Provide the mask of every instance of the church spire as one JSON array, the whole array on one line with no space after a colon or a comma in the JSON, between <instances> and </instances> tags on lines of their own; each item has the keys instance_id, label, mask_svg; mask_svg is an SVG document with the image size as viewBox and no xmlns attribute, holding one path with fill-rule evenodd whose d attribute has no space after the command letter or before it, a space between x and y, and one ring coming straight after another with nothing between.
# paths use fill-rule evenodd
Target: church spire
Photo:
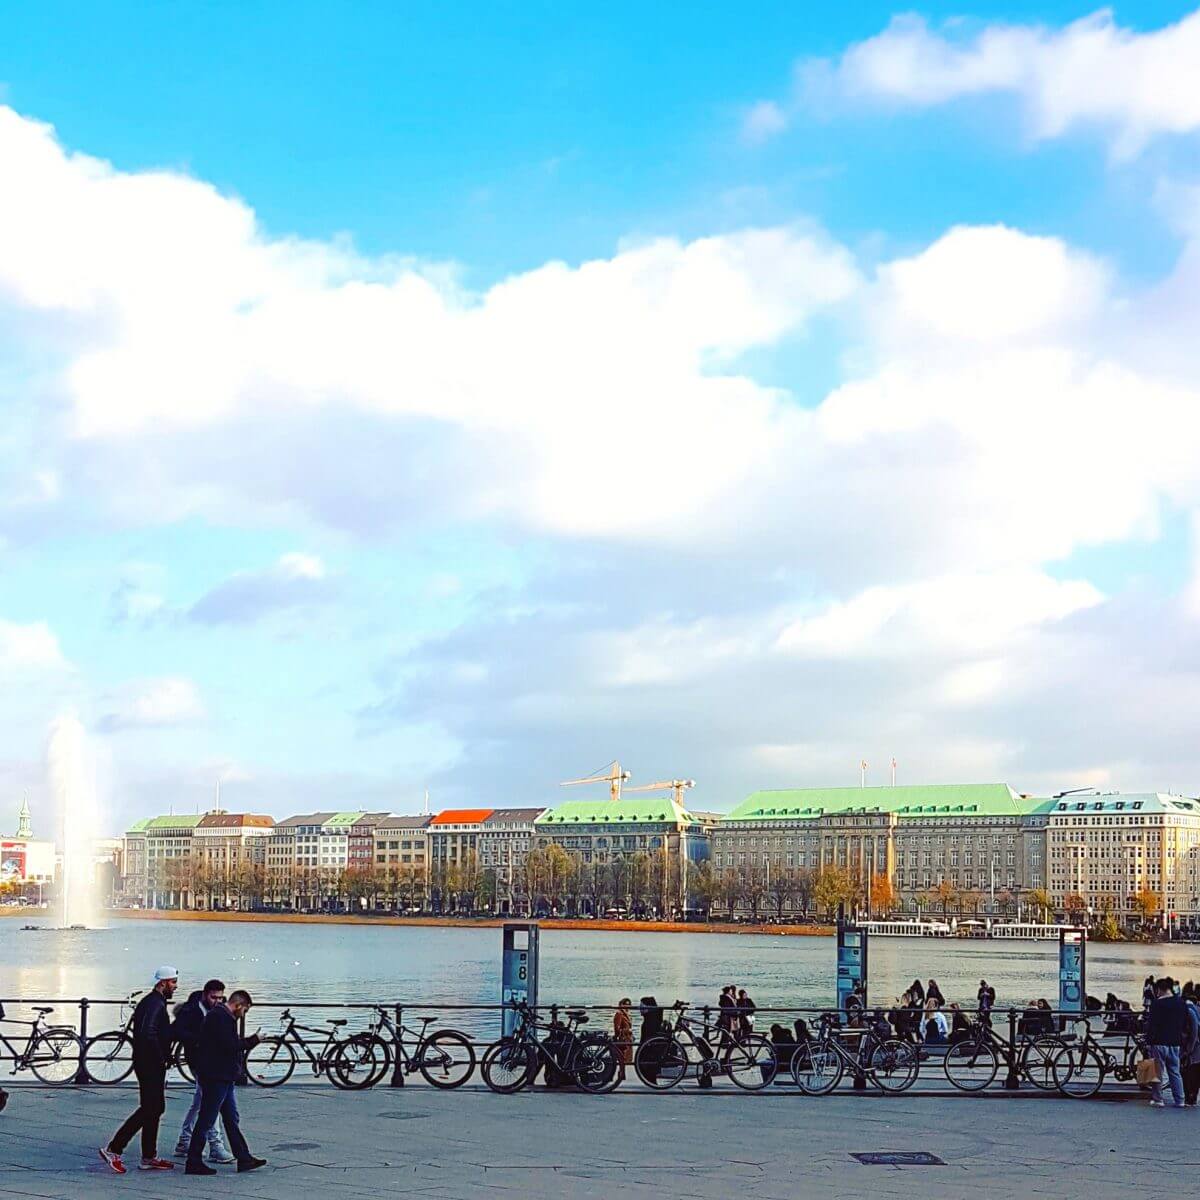
<instances>
[{"instance_id":1,"label":"church spire","mask_svg":"<svg viewBox=\"0 0 1200 1200\"><path fill-rule=\"evenodd\" d=\"M32 839L32 834L31 817L29 805L27 797L24 796L19 813L19 822L16 837L19 839Z\"/></svg>"}]
</instances>

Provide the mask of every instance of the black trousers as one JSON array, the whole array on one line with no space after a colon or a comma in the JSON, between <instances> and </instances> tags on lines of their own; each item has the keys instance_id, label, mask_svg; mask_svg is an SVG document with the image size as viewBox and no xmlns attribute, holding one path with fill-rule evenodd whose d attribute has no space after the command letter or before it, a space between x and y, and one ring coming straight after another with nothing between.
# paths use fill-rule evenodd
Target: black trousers
<instances>
[{"instance_id":1,"label":"black trousers","mask_svg":"<svg viewBox=\"0 0 1200 1200\"><path fill-rule=\"evenodd\" d=\"M120 1155L137 1132L141 1131L142 1158L149 1159L157 1157L157 1138L160 1121L165 1109L165 1087L166 1071L164 1066L153 1064L140 1064L135 1061L134 1068L139 1088L139 1106L120 1128L109 1143L109 1149Z\"/></svg>"},{"instance_id":2,"label":"black trousers","mask_svg":"<svg viewBox=\"0 0 1200 1200\"><path fill-rule=\"evenodd\" d=\"M1181 1072L1185 1091L1185 1104L1196 1104L1200 1093L1200 1063L1183 1067Z\"/></svg>"}]
</instances>

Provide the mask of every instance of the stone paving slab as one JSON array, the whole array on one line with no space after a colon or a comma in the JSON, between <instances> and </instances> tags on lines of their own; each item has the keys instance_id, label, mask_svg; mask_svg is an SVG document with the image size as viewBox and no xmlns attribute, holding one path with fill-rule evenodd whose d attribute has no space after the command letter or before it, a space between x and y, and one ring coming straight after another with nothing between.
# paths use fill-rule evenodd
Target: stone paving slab
<instances>
[{"instance_id":1,"label":"stone paving slab","mask_svg":"<svg viewBox=\"0 0 1200 1200\"><path fill-rule=\"evenodd\" d=\"M275 1091L246 1088L238 1096L251 1148L271 1160L269 1168L240 1177L229 1167L213 1178L136 1172L117 1178L99 1160L97 1149L137 1103L134 1088L13 1088L9 1107L0 1117L0 1196L85 1200L113 1196L220 1198L358 1200L382 1196L579 1198L620 1196L636 1200L754 1196L754 1200L792 1200L796 1196L960 1199L969 1193L998 1198L1083 1195L1099 1200L1135 1189L1180 1191L1189 1185L1200 1162L1200 1110L1152 1110L1143 1099L1081 1102L1024 1093L953 1097L840 1093L826 1098L687 1089L661 1095L633 1089L602 1097L539 1090L502 1098L475 1086L444 1094L425 1087L340 1094L327 1087L293 1083ZM859 1164L852 1152L927 1151L943 1159L945 1166L898 1167ZM160 1149L172 1149L189 1096L183 1088L170 1090Z\"/></svg>"}]
</instances>

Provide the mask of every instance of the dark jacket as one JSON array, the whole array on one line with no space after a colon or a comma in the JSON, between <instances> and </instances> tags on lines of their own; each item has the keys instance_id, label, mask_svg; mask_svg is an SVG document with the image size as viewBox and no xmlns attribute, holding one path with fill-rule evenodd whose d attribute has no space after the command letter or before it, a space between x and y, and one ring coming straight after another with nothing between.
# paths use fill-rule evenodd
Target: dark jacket
<instances>
[{"instance_id":1,"label":"dark jacket","mask_svg":"<svg viewBox=\"0 0 1200 1200\"><path fill-rule=\"evenodd\" d=\"M244 1039L239 1035L237 1023L225 1004L219 1004L209 1011L201 1025L196 1047L195 1068L196 1078L202 1082L235 1082L240 1075L244 1053L258 1039Z\"/></svg>"},{"instance_id":2,"label":"dark jacket","mask_svg":"<svg viewBox=\"0 0 1200 1200\"><path fill-rule=\"evenodd\" d=\"M161 992L156 989L149 992L142 998L134 1009L131 1032L133 1043L133 1058L135 1067L142 1069L165 1069L171 1060L172 1026L167 1010L167 1003Z\"/></svg>"},{"instance_id":3,"label":"dark jacket","mask_svg":"<svg viewBox=\"0 0 1200 1200\"><path fill-rule=\"evenodd\" d=\"M209 1010L203 1003L203 991L197 990L190 994L186 1002L178 1008L174 1024L175 1038L183 1047L186 1060L194 1075L197 1069L197 1052L200 1032Z\"/></svg>"},{"instance_id":4,"label":"dark jacket","mask_svg":"<svg viewBox=\"0 0 1200 1200\"><path fill-rule=\"evenodd\" d=\"M1185 1002L1179 997L1169 995L1154 1000L1148 1012L1145 1033L1146 1040L1150 1045L1171 1046L1182 1046L1188 1025L1188 1014Z\"/></svg>"}]
</instances>

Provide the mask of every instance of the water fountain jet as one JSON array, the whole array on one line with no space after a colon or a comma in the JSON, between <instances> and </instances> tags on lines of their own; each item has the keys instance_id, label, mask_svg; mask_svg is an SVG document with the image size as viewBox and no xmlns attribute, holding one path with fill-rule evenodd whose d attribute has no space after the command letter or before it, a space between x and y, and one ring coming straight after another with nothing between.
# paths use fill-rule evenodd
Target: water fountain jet
<instances>
[{"instance_id":1,"label":"water fountain jet","mask_svg":"<svg viewBox=\"0 0 1200 1200\"><path fill-rule=\"evenodd\" d=\"M62 868L59 883L59 904L61 928L94 927L97 923L98 905L96 901L93 858L99 806L95 761L83 725L73 713L57 717L51 727L47 755L51 790L54 797L62 857Z\"/></svg>"}]
</instances>

